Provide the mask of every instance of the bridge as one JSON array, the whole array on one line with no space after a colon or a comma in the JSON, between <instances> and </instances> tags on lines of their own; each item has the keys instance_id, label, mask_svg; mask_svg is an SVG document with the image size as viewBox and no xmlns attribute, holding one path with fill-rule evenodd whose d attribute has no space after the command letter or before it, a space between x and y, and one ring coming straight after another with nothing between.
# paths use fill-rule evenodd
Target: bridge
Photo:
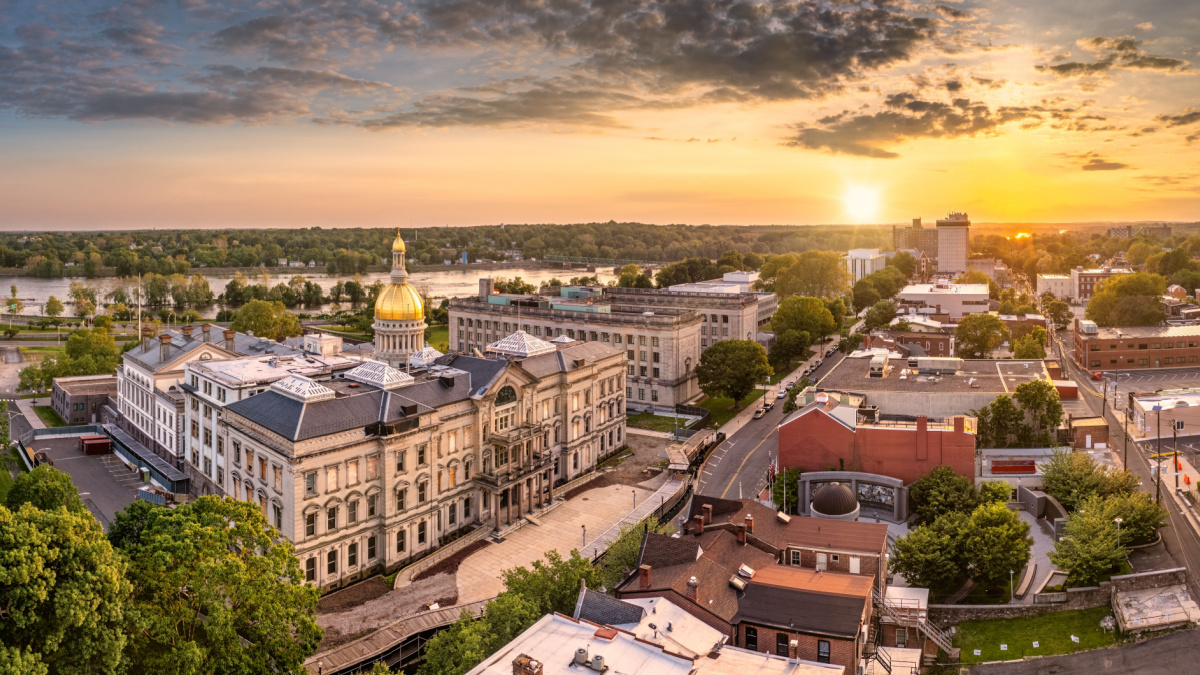
<instances>
[{"instance_id":1,"label":"bridge","mask_svg":"<svg viewBox=\"0 0 1200 675\"><path fill-rule=\"evenodd\" d=\"M669 264L673 261L642 260L601 258L595 258L555 255L547 255L543 257L544 262L571 264L606 266L619 267L628 264L636 264L640 266L660 266Z\"/></svg>"}]
</instances>

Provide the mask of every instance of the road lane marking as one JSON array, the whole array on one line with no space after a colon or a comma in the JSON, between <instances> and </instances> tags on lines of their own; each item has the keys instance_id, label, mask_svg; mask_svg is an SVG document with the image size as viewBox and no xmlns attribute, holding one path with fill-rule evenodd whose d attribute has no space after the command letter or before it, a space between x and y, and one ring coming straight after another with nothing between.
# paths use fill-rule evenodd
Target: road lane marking
<instances>
[{"instance_id":1,"label":"road lane marking","mask_svg":"<svg viewBox=\"0 0 1200 675\"><path fill-rule=\"evenodd\" d=\"M732 476L727 486L720 496L721 498L725 498L732 486L735 480L742 470L750 457L756 452L759 447L768 440L775 433L774 431L756 445L752 450L748 452Z\"/></svg>"}]
</instances>

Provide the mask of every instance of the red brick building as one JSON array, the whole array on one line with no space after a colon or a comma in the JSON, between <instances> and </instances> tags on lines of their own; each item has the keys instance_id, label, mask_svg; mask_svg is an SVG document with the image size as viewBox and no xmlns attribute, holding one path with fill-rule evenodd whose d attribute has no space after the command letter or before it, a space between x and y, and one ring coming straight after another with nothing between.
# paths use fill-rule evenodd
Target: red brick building
<instances>
[{"instance_id":1,"label":"red brick building","mask_svg":"<svg viewBox=\"0 0 1200 675\"><path fill-rule=\"evenodd\" d=\"M975 474L975 438L974 421L958 415L948 422L931 420L922 415L912 419L877 419L873 411L863 411L841 404L831 396L828 401L810 404L786 418L779 427L779 460L781 468L799 468L805 471L823 471L832 466L839 470L865 472L889 476L910 484L939 465L947 465L961 475L973 478Z\"/></svg>"},{"instance_id":2,"label":"red brick building","mask_svg":"<svg viewBox=\"0 0 1200 675\"><path fill-rule=\"evenodd\" d=\"M886 348L901 352L906 356L917 357L925 356L938 357L953 357L952 335L945 333L921 332L906 332L891 330L863 336L863 348Z\"/></svg>"},{"instance_id":3,"label":"red brick building","mask_svg":"<svg viewBox=\"0 0 1200 675\"><path fill-rule=\"evenodd\" d=\"M1091 371L1163 369L1194 367L1200 364L1200 326L1098 327L1094 322L1076 319L1074 334L1074 358L1081 367Z\"/></svg>"}]
</instances>

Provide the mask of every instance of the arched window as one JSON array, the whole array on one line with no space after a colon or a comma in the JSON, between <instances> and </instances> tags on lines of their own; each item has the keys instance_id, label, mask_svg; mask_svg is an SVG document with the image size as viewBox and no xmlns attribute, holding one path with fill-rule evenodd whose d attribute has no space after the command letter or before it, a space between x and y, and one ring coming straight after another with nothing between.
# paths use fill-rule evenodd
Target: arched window
<instances>
[{"instance_id":1,"label":"arched window","mask_svg":"<svg viewBox=\"0 0 1200 675\"><path fill-rule=\"evenodd\" d=\"M515 402L517 398L515 390L512 386L504 386L497 394L495 405L500 406Z\"/></svg>"}]
</instances>

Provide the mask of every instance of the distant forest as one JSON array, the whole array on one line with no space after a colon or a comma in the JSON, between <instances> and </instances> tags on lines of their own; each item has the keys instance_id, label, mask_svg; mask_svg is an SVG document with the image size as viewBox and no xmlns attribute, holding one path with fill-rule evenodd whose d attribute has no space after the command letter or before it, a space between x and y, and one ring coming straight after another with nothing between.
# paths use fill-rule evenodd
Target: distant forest
<instances>
[{"instance_id":1,"label":"distant forest","mask_svg":"<svg viewBox=\"0 0 1200 675\"><path fill-rule=\"evenodd\" d=\"M387 262L396 230L387 228L314 229L251 229L20 233L0 233L0 268L22 268L30 277L99 276L103 268L113 268L117 277L144 274L186 274L199 268L279 266L282 260L325 267L329 274L365 273L369 266ZM518 252L525 259L556 255L671 262L694 257L716 259L729 250L763 255L801 252L812 249L891 248L891 226L720 226L655 225L610 222L605 223L418 228L402 228L409 260L423 264L440 264L445 260L458 260L464 251L470 260L508 260Z\"/></svg>"}]
</instances>

